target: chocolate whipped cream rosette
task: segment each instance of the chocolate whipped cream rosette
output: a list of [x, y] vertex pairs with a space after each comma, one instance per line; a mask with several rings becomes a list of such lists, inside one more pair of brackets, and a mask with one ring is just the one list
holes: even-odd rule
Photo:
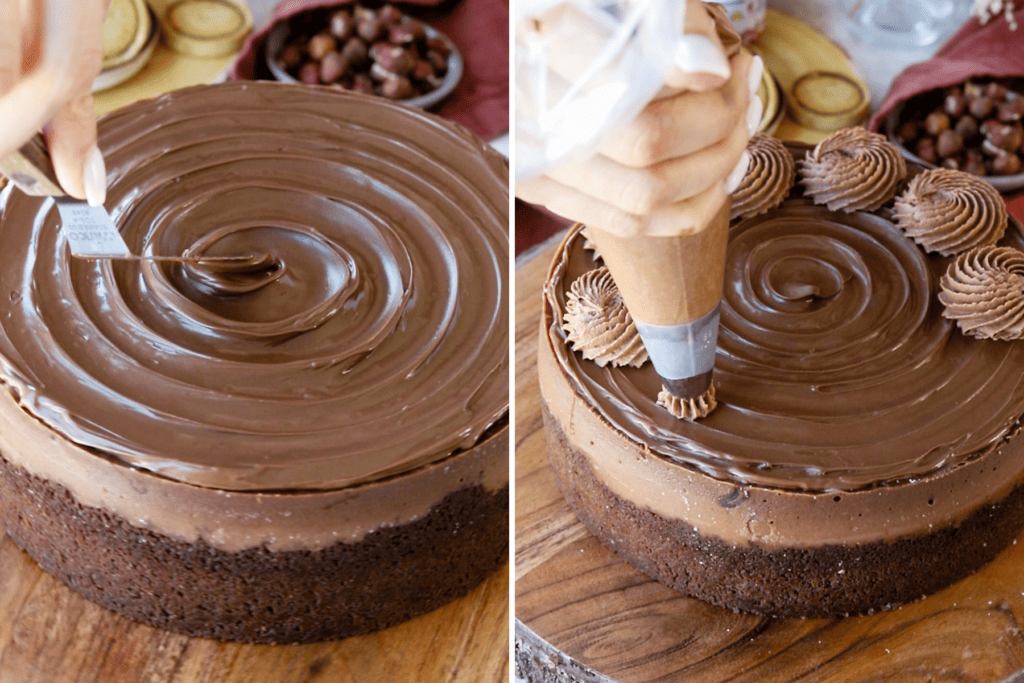
[[[863, 614], [917, 600], [970, 574], [1011, 543], [1024, 525], [1024, 342], [977, 340], [956, 329], [983, 326], [1013, 332], [1022, 326], [1021, 298], [1002, 295], [1021, 279], [1020, 258], [969, 252], [956, 263], [956, 281], [946, 284], [961, 319], [951, 321], [937, 293], [953, 258], [924, 250], [909, 238], [894, 211], [895, 200], [925, 169], [902, 159], [890, 143], [861, 129], [842, 131], [816, 148], [785, 145], [802, 181], [787, 189], [775, 174], [791, 178], [790, 165], [774, 151], [752, 171], [751, 192], [729, 225], [721, 317], [714, 368], [717, 408], [701, 420], [679, 420], [656, 402], [662, 383], [650, 362], [635, 367], [596, 362], [570, 341], [564, 321], [576, 288], [602, 266], [587, 249], [582, 228], [572, 229], [556, 251], [545, 284], [537, 366], [549, 455], [556, 480], [571, 509], [597, 538], [641, 571], [679, 591], [731, 609], [782, 617]], [[1000, 249], [1024, 250], [1022, 228], [1016, 222], [996, 239]], [[960, 231], [961, 215], [948, 209], [940, 232]], [[925, 207], [922, 214], [939, 223], [943, 210]], [[992, 293], [974, 296], [979, 282]]]
[[[0, 196], [0, 248], [5, 258], [0, 345], [0, 523], [44, 568], [90, 599], [140, 621], [197, 636], [261, 642], [300, 642], [344, 637], [385, 628], [461, 596], [507, 560], [508, 483], [507, 170], [503, 158], [461, 127], [405, 107], [324, 88], [238, 82], [182, 90], [120, 110], [100, 120], [99, 141], [109, 168], [108, 208], [134, 255], [196, 258], [192, 263], [86, 260], [72, 257], [53, 202], [8, 188]], [[242, 263], [201, 261], [213, 255], [251, 257]]]

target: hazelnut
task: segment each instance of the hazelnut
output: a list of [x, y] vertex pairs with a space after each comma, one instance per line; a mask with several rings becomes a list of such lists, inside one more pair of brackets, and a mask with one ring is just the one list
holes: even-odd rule
[[375, 14], [365, 19], [357, 21], [357, 35], [369, 44], [380, 39], [384, 34], [386, 30], [385, 24]]
[[384, 43], [375, 43], [371, 49], [371, 56], [377, 64], [386, 70], [395, 74], [404, 76], [413, 70], [416, 60], [412, 52], [403, 47]]
[[308, 85], [315, 85], [320, 83], [320, 71], [316, 62], [305, 62], [299, 70], [298, 77], [299, 81]]
[[954, 130], [948, 129], [941, 132], [936, 141], [935, 148], [937, 153], [940, 157], [947, 158], [959, 153], [963, 148], [963, 138]]
[[990, 82], [985, 88], [985, 95], [991, 98], [1001, 100], [1006, 99], [1007, 94], [1007, 90], [1005, 86], [996, 82]]
[[395, 76], [384, 79], [380, 87], [380, 94], [391, 99], [407, 99], [415, 95], [416, 91], [409, 80], [403, 76]]
[[426, 44], [427, 49], [435, 51], [439, 53], [446, 61], [451, 51], [445, 40], [436, 35], [435, 37], [427, 39]]
[[423, 25], [419, 22], [412, 19], [407, 22], [396, 24], [391, 27], [388, 35], [388, 39], [391, 43], [398, 44], [405, 44], [414, 43], [425, 39], [426, 34]]
[[320, 61], [320, 80], [324, 83], [333, 83], [339, 80], [349, 68], [349, 64], [339, 52], [330, 52]]
[[992, 168], [995, 173], [1001, 175], [1015, 175], [1021, 173], [1022, 163], [1020, 157], [1016, 154], [1010, 152], [1005, 154], [997, 155], [992, 161]]
[[423, 81], [435, 75], [434, 69], [430, 63], [423, 59], [416, 60], [416, 62], [412, 72], [412, 79]]
[[1020, 125], [1002, 124], [994, 125], [986, 134], [986, 141], [1001, 150], [1009, 152], [1016, 152], [1020, 150], [1024, 134], [1024, 130]]
[[1024, 115], [1024, 97], [1016, 97], [998, 105], [997, 118], [1003, 122], [1011, 122], [1020, 121]]
[[936, 164], [938, 160], [934, 142], [930, 137], [923, 137], [915, 144], [915, 153], [924, 161], [931, 164]]
[[980, 125], [980, 131], [986, 138], [1001, 126], [1000, 122], [995, 119], [990, 119], [983, 121]]
[[925, 121], [925, 128], [930, 135], [936, 136], [943, 131], [950, 127], [950, 118], [944, 113], [936, 111], [928, 115]]
[[968, 108], [971, 115], [978, 119], [985, 119], [990, 116], [994, 108], [995, 104], [992, 98], [983, 95], [971, 101]]
[[964, 115], [955, 123], [954, 130], [966, 141], [974, 139], [979, 133], [979, 127], [977, 121], [969, 115]]
[[330, 33], [322, 32], [312, 36], [307, 44], [306, 50], [310, 57], [319, 61], [328, 53], [336, 49], [337, 45], [336, 41]]
[[366, 63], [369, 57], [367, 45], [358, 37], [353, 37], [346, 42], [341, 51], [341, 55], [353, 66], [361, 66]]
[[279, 56], [279, 61], [284, 68], [288, 70], [291, 70], [298, 66], [302, 61], [302, 54], [300, 48], [295, 45], [287, 45], [282, 50]]
[[950, 157], [942, 159], [940, 166], [943, 168], [954, 170], [961, 170], [961, 164], [956, 157]]
[[968, 100], [972, 100], [984, 95], [985, 86], [969, 81], [964, 84], [964, 95]]
[[364, 21], [372, 18], [376, 18], [377, 14], [374, 10], [365, 7], [361, 5], [355, 5], [353, 9], [353, 16], [356, 22]]
[[966, 110], [967, 106], [967, 102], [963, 95], [959, 89], [955, 89], [946, 96], [943, 103], [943, 110], [952, 117], [961, 117]]
[[377, 13], [378, 18], [385, 24], [389, 26], [400, 23], [405, 17], [403, 13], [392, 5], [386, 4], [380, 8]]
[[330, 19], [330, 33], [339, 41], [346, 41], [354, 35], [356, 28], [356, 22], [351, 13], [344, 9], [342, 9], [333, 13]]

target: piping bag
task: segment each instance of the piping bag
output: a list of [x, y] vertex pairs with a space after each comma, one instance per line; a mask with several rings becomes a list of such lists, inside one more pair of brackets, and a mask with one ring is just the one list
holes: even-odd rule
[[[570, 0], [518, 0], [516, 41], [516, 178], [525, 181], [563, 163], [589, 158], [658, 94], [670, 69], [721, 74], [721, 49], [704, 36], [682, 34], [686, 2], [678, 0]], [[586, 227], [619, 289], [664, 387], [658, 401], [677, 417], [692, 419], [706, 416], [715, 406], [712, 376], [716, 350], [727, 241], [729, 205], [723, 182], [708, 197], [703, 213], [708, 219], [690, 234], [669, 237], [644, 235], [624, 237], [590, 224]]]

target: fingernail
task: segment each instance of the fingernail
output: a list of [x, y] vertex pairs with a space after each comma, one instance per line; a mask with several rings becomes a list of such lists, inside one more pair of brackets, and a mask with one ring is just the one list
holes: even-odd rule
[[88, 203], [92, 206], [100, 206], [105, 203], [107, 186], [106, 168], [102, 154], [97, 146], [93, 145], [87, 155], [83, 171], [83, 180], [85, 192]]
[[681, 70], [687, 73], [707, 73], [728, 79], [731, 73], [729, 63], [720, 47], [705, 36], [688, 34], [680, 37], [676, 42], [675, 64]]
[[760, 56], [754, 55], [748, 74], [748, 80], [749, 94], [753, 97], [758, 90], [762, 80], [764, 69], [763, 59]]
[[747, 128], [749, 136], [753, 136], [759, 129], [763, 113], [763, 104], [759, 97], [755, 96], [751, 98], [746, 115]]
[[744, 150], [737, 164], [727, 178], [725, 184], [725, 189], [728, 195], [736, 191], [743, 179], [747, 171], [750, 159], [748, 152]]

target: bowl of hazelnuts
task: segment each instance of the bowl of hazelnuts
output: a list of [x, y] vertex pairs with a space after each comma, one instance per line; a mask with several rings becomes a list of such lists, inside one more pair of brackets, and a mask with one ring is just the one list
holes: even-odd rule
[[959, 170], [981, 176], [1001, 192], [1013, 192], [1024, 187], [1024, 95], [1009, 88], [1005, 83], [992, 80], [976, 79], [951, 87], [924, 93], [897, 106], [886, 119], [887, 137], [898, 146], [903, 156], [930, 168], [941, 167]]
[[420, 108], [428, 108], [438, 103], [454, 90], [463, 74], [463, 60], [454, 43], [435, 29], [388, 4], [375, 9], [357, 3], [313, 10], [276, 23], [268, 34], [264, 50], [267, 66], [277, 80], [286, 82], [327, 85], [365, 94], [381, 96]]

